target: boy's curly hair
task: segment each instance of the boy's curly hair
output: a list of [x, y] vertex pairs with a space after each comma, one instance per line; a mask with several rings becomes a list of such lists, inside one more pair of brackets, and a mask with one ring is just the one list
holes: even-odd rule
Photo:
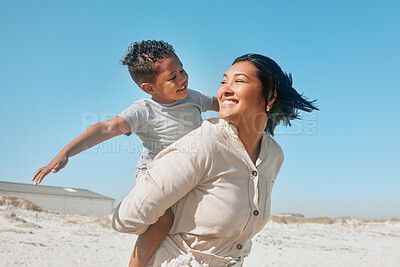
[[146, 41], [144, 40], [140, 42], [135, 42], [128, 48], [128, 52], [121, 61], [122, 65], [127, 65], [130, 74], [132, 78], [135, 82], [140, 87], [143, 82], [153, 82], [155, 77], [158, 72], [158, 67], [159, 67], [157, 63], [166, 58], [169, 58], [175, 55], [174, 49], [171, 45], [164, 41], [148, 40]]

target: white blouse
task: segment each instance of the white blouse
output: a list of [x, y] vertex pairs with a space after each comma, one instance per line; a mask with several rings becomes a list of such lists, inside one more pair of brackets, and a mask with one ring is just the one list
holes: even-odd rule
[[260, 153], [254, 165], [238, 136], [236, 127], [220, 119], [210, 119], [203, 122], [202, 126], [187, 135], [158, 154], [154, 161], [148, 165], [148, 171], [139, 177], [135, 187], [120, 204], [113, 215], [113, 228], [119, 232], [141, 234], [171, 207], [174, 214], [174, 224], [168, 236], [150, 260], [147, 266], [161, 266], [161, 262], [170, 261], [182, 254], [190, 254], [198, 261], [213, 266], [235, 266], [241, 264], [250, 251], [252, 237], [261, 230], [269, 218], [272, 188], [283, 161], [283, 153], [279, 145], [267, 134], [263, 133]]

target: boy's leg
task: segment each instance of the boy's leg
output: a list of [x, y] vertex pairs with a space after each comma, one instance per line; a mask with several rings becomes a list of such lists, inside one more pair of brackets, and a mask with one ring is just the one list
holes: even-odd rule
[[172, 226], [174, 218], [171, 208], [169, 208], [161, 218], [154, 224], [149, 226], [147, 230], [143, 234], [138, 237], [129, 262], [129, 267], [144, 267], [148, 261], [152, 256], [162, 242], [169, 232]]

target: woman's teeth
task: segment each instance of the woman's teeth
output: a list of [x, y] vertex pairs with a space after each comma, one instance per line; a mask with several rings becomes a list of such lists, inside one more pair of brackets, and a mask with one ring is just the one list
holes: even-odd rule
[[222, 104], [233, 105], [237, 104], [237, 102], [229, 100], [224, 100], [222, 103]]

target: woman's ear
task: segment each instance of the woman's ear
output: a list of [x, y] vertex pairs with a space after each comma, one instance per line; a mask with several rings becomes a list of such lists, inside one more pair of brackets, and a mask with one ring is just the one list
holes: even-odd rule
[[143, 91], [151, 95], [154, 95], [155, 94], [155, 90], [154, 90], [152, 85], [149, 83], [142, 83], [140, 87]]
[[273, 96], [269, 102], [268, 103], [266, 109], [267, 112], [272, 108], [273, 104], [276, 99], [277, 95], [277, 92], [275, 92]]

